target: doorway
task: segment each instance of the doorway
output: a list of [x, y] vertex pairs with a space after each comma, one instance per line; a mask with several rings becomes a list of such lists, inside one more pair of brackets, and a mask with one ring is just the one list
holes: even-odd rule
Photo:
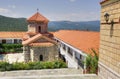
[[43, 55], [40, 55], [39, 58], [40, 61], [43, 61]]
[[38, 29], [41, 34], [41, 26], [39, 26]]

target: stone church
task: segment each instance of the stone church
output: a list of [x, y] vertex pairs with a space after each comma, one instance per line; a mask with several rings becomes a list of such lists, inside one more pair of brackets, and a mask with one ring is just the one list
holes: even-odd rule
[[28, 25], [28, 30], [24, 36], [23, 35], [22, 45], [23, 43], [23, 48], [24, 58], [25, 62], [34, 61], [52, 61], [57, 59], [58, 57], [58, 51], [57, 44], [53, 39], [53, 34], [49, 32], [48, 31], [48, 24], [49, 20], [38, 12], [36, 13], [31, 17], [27, 19]]

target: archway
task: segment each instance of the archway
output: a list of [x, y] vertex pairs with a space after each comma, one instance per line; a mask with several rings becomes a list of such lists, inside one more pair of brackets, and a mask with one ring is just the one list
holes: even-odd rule
[[40, 55], [39, 58], [40, 61], [43, 61], [43, 55]]
[[41, 34], [41, 26], [40, 27], [39, 25], [38, 30]]

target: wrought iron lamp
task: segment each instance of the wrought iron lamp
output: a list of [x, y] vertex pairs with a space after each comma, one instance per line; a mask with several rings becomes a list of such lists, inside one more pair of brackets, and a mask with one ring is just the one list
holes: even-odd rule
[[109, 16], [111, 16], [107, 13], [105, 13], [104, 18], [106, 22], [107, 24], [109, 20]]

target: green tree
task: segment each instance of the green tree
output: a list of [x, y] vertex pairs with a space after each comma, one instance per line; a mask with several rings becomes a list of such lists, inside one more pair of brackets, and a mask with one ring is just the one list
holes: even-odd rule
[[93, 49], [91, 49], [91, 50], [94, 55], [91, 55], [91, 54], [86, 57], [86, 67], [88, 68], [86, 68], [88, 73], [96, 73], [97, 75], [98, 65], [98, 60], [99, 60], [97, 52]]

